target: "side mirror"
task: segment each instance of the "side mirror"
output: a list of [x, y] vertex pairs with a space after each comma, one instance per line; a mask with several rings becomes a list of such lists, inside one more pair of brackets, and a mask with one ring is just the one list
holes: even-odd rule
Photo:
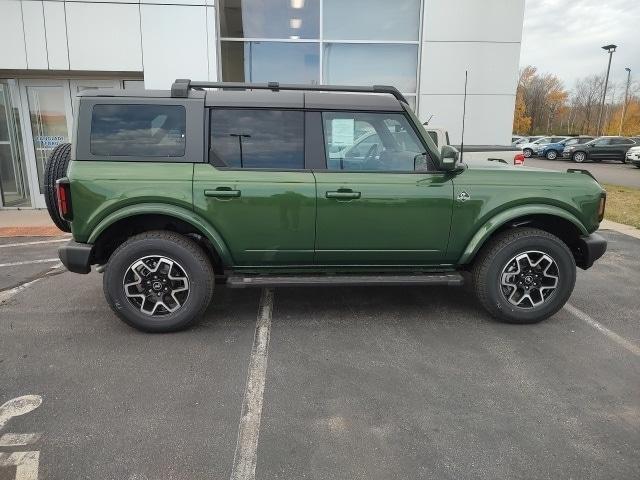
[[443, 145], [441, 149], [441, 165], [444, 170], [450, 171], [455, 170], [459, 159], [459, 151], [455, 148], [449, 145]]

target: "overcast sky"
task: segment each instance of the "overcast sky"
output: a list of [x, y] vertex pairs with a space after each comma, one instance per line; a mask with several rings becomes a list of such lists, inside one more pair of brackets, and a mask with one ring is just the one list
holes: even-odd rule
[[613, 55], [610, 80], [623, 84], [626, 80], [625, 66], [631, 68], [632, 74], [636, 81], [640, 78], [640, 0], [526, 0], [525, 14], [520, 66], [532, 65], [537, 67], [539, 71], [554, 73], [563, 81], [566, 89], [573, 89], [575, 80], [584, 76], [595, 73], [605, 73], [607, 65], [607, 53], [599, 47], [609, 44], [615, 44], [619, 47]]

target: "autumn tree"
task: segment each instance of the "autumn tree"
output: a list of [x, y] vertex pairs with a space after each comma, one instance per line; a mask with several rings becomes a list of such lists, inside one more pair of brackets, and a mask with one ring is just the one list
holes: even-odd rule
[[530, 131], [531, 124], [531, 117], [526, 115], [526, 108], [522, 93], [521, 91], [517, 91], [514, 116], [513, 127], [513, 131], [517, 134], [524, 134]]

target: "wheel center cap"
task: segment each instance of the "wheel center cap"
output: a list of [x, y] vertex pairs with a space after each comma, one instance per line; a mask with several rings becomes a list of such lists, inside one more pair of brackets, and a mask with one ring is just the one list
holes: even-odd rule
[[152, 288], [157, 291], [161, 290], [162, 288], [162, 283], [159, 281], [154, 281], [152, 285]]
[[533, 277], [529, 275], [527, 275], [524, 280], [525, 280], [525, 283], [530, 284], [532, 283], [533, 279]]

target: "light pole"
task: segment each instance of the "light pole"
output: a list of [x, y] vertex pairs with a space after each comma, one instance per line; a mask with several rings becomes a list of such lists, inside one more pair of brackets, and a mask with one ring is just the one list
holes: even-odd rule
[[612, 44], [601, 47], [609, 53], [609, 57], [607, 70], [603, 94], [599, 113], [597, 126], [596, 135], [600, 135], [602, 118], [607, 89], [610, 70], [612, 55], [616, 51], [617, 45]]
[[229, 136], [238, 138], [239, 145], [240, 161], [240, 167], [244, 169], [243, 160], [243, 152], [242, 139], [245, 138], [249, 138], [252, 136], [248, 134], [235, 134], [231, 133], [233, 134], [229, 134]]
[[631, 69], [627, 67], [625, 69], [627, 72], [627, 79], [626, 88], [623, 106], [620, 124], [619, 131], [619, 136], [623, 135], [622, 134], [622, 131], [625, 113], [626, 113], [626, 108], [628, 100], [628, 93], [630, 85], [630, 77]]

